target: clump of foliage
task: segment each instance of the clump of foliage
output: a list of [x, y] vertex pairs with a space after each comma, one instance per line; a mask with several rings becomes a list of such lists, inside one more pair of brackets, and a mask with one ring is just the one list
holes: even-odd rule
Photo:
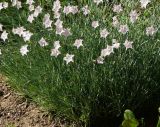
[[122, 127], [138, 127], [139, 126], [139, 122], [138, 121], [135, 117], [132, 111], [130, 110], [125, 110], [124, 115], [124, 121], [122, 123]]
[[145, 101], [150, 100], [155, 93], [158, 99], [160, 92], [160, 29], [160, 7], [159, 0], [146, 1], [140, 0], [115, 0], [111, 1], [95, 0], [76, 0], [65, 1], [40, 0], [33, 2], [31, 0], [23, 1], [17, 1], [13, 0], [12, 2], [0, 2], [0, 29], [1, 33], [0, 48], [0, 72], [7, 76], [12, 83], [12, 86], [20, 92], [28, 96], [42, 106], [51, 111], [55, 111], [58, 115], [62, 115], [74, 120], [82, 121], [86, 124], [91, 116], [100, 116], [102, 113], [109, 116], [120, 116], [123, 110], [127, 108], [134, 110], [142, 106]]
[[[128, 110], [125, 110], [124, 115], [124, 119], [121, 126], [124, 127], [137, 127], [141, 124], [140, 123], [135, 117], [134, 113], [130, 110], [126, 109]], [[160, 118], [159, 116], [157, 126], [155, 127], [160, 127]], [[144, 122], [142, 118], [141, 122], [143, 123], [141, 123], [142, 125], [140, 126], [145, 127], [145, 123], [142, 122]], [[160, 114], [160, 111], [159, 112]]]

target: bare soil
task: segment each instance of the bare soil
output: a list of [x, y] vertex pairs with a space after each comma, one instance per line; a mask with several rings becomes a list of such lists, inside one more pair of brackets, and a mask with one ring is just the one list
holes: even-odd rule
[[64, 121], [66, 120], [61, 120], [57, 118], [53, 118], [49, 113], [44, 111], [38, 107], [37, 106], [37, 105], [32, 102], [30, 102], [24, 97], [18, 94], [9, 87], [6, 82], [4, 77], [1, 74], [0, 76], [0, 127], [63, 127], [74, 126], [73, 124], [71, 125], [67, 125], [69, 124]]

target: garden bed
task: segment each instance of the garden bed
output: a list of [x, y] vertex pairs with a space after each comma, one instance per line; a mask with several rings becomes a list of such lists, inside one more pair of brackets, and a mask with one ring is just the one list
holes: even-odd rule
[[10, 88], [3, 77], [0, 74], [0, 127], [60, 127], [74, 126], [74, 124], [70, 124], [64, 119], [60, 119], [53, 117], [53, 113], [52, 115], [49, 113], [44, 111], [34, 103], [29, 101], [28, 99], [18, 94]]

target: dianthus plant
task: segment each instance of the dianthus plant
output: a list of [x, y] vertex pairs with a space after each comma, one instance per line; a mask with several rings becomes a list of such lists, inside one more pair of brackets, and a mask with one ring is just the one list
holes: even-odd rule
[[97, 116], [102, 113], [113, 116], [119, 116], [125, 108], [129, 108], [133, 110], [137, 109], [154, 95], [159, 95], [160, 91], [160, 5], [159, 0], [114, 0], [110, 1], [104, 0], [53, 0], [36, 0], [29, 0], [24, 1], [16, 0], [7, 1], [3, 0], [0, 3], [0, 72], [7, 76], [10, 80], [12, 85], [20, 92], [28, 96], [47, 109], [75, 120], [87, 121], [92, 115]]

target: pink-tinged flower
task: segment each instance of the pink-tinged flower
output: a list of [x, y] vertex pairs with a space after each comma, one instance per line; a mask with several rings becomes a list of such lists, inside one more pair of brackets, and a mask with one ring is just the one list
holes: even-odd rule
[[92, 27], [95, 28], [97, 28], [99, 26], [99, 22], [97, 21], [93, 21], [92, 23]]
[[26, 4], [33, 5], [31, 4], [36, 3], [32, 0], [27, 0], [26, 3]]
[[65, 28], [67, 29], [63, 29], [62, 35], [66, 37], [67, 37], [71, 35], [72, 35], [72, 34], [69, 28]]
[[129, 30], [127, 23], [126, 25], [120, 25], [119, 32], [123, 34], [126, 34]]
[[48, 13], [46, 14], [45, 15], [43, 19], [43, 24], [45, 27], [46, 28], [52, 27], [51, 26], [53, 21], [50, 20], [50, 14]]
[[78, 13], [79, 9], [78, 11], [78, 6], [72, 6], [68, 5], [70, 6], [65, 6], [63, 12], [64, 13], [67, 15], [70, 13], [74, 14]]
[[59, 54], [60, 56], [61, 52], [57, 49], [51, 49], [51, 54], [49, 55], [56, 57], [58, 57]]
[[53, 6], [52, 11], [57, 12], [61, 9], [61, 4], [59, 0], [58, 0], [54, 1], [54, 2]]
[[115, 39], [112, 39], [112, 47], [116, 49], [118, 49], [120, 47], [120, 43], [117, 43], [119, 42]]
[[123, 12], [123, 9], [121, 5], [121, 4], [117, 5], [114, 5], [113, 8], [113, 12], [120, 13], [122, 10]]
[[67, 16], [69, 14], [71, 9], [70, 10], [71, 6], [64, 6], [63, 13], [65, 13]]
[[22, 36], [24, 32], [26, 29], [23, 27], [16, 27], [18, 28], [13, 28], [12, 30], [13, 34], [18, 34], [16, 35]]
[[130, 17], [130, 21], [133, 23], [137, 20], [139, 15], [138, 14], [136, 10], [132, 10], [129, 15]]
[[147, 6], [151, 1], [149, 0], [140, 0], [141, 6], [141, 8], [146, 8]]
[[77, 47], [78, 50], [81, 46], [83, 46], [82, 42], [84, 41], [81, 39], [76, 39], [74, 44], [73, 45]]
[[28, 52], [30, 51], [27, 49], [28, 45], [24, 45], [20, 48], [20, 52], [22, 56], [27, 55]]
[[125, 45], [126, 50], [131, 48], [132, 49], [133, 48], [132, 43], [133, 45], [133, 41], [131, 41], [125, 40], [124, 47]]
[[106, 30], [108, 29], [102, 29], [104, 30], [100, 30], [100, 37], [102, 38], [106, 38], [109, 34], [110, 33]]
[[148, 27], [146, 29], [146, 35], [149, 36], [153, 36], [157, 31], [157, 29], [156, 29], [152, 26]]
[[85, 16], [89, 14], [90, 12], [88, 5], [84, 6], [82, 9], [83, 13]]
[[47, 43], [46, 40], [42, 37], [40, 41], [37, 43], [39, 43], [41, 47], [47, 46], [48, 45], [48, 41]]
[[71, 62], [74, 62], [73, 57], [74, 59], [74, 55], [71, 54], [71, 55], [67, 53], [65, 57], [62, 59], [67, 62], [65, 63], [68, 64]]
[[101, 57], [105, 57], [110, 55], [110, 54], [114, 52], [113, 50], [113, 46], [111, 46], [107, 45], [107, 48], [101, 50]]
[[24, 31], [22, 35], [23, 38], [25, 42], [28, 41], [30, 41], [30, 39], [33, 34], [34, 33], [32, 33], [28, 31]]
[[44, 24], [45, 28], [49, 28], [52, 27], [52, 22], [54, 21], [50, 20], [50, 15], [49, 14], [45, 14], [44, 18], [43, 19], [43, 26]]
[[34, 15], [32, 14], [30, 15], [29, 16], [27, 20], [28, 22], [32, 23], [34, 20]]
[[94, 0], [92, 1], [98, 5], [104, 1], [102, 0]]
[[103, 64], [104, 62], [104, 58], [101, 56], [99, 56], [96, 61], [98, 65], [99, 64]]
[[60, 42], [61, 41], [55, 41], [54, 43], [54, 47], [55, 49], [59, 49], [61, 47]]
[[0, 22], [0, 31], [3, 31], [3, 26]]
[[55, 26], [59, 28], [63, 28], [63, 21], [60, 20], [60, 19], [56, 19], [58, 20], [54, 23]]
[[6, 31], [2, 31], [4, 32], [1, 34], [1, 38], [5, 43], [6, 39], [8, 39], [8, 33]]
[[56, 27], [56, 34], [61, 35], [62, 35], [62, 34], [64, 31], [63, 27]]

